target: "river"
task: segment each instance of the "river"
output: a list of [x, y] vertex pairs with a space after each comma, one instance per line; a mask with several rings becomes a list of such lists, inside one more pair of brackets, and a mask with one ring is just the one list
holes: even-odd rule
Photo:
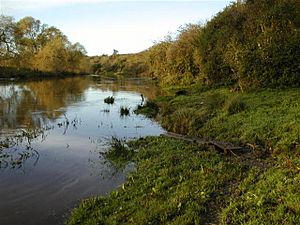
[[[97, 76], [84, 76], [72, 78], [0, 83], [0, 221], [0, 225], [52, 225], [63, 224], [72, 209], [83, 199], [97, 195], [106, 195], [125, 181], [126, 174], [134, 169], [134, 165], [130, 164], [121, 169], [116, 169], [104, 158], [102, 153], [107, 151], [110, 140], [113, 136], [122, 139], [131, 139], [151, 135], [160, 135], [163, 131], [159, 124], [141, 115], [136, 115], [133, 111], [139, 104], [143, 104], [141, 94], [146, 98], [153, 98], [161, 91], [148, 81], [136, 79], [118, 81], [107, 79]], [[114, 96], [115, 104], [105, 104], [104, 99], [109, 96]], [[121, 106], [131, 109], [129, 115], [120, 115]]]

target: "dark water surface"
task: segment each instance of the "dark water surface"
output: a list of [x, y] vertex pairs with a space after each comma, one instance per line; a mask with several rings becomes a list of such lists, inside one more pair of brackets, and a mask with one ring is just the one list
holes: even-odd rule
[[[164, 131], [158, 124], [140, 115], [134, 115], [133, 110], [142, 102], [141, 93], [147, 98], [153, 98], [159, 91], [156, 87], [143, 80], [113, 81], [94, 76], [52, 80], [5, 83], [0, 84], [0, 221], [0, 225], [43, 225], [62, 224], [70, 211], [81, 199], [96, 195], [105, 195], [124, 182], [126, 173], [134, 168], [130, 163], [124, 170], [117, 170], [104, 160], [100, 153], [106, 151], [110, 138], [114, 136], [127, 139], [150, 135], [159, 135]], [[120, 106], [130, 107], [130, 116], [120, 116]], [[111, 105], [104, 103], [104, 97], [115, 96], [115, 104]]]

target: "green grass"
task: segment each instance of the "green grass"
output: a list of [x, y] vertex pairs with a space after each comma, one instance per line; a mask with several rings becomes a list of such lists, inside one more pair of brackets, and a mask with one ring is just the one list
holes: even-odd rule
[[138, 169], [127, 177], [127, 181], [122, 186], [105, 197], [96, 197], [83, 201], [73, 212], [68, 222], [69, 225], [82, 224], [108, 224], [176, 224], [180, 225], [191, 224], [290, 224], [300, 224], [300, 191], [299, 187], [300, 177], [300, 160], [283, 155], [277, 159], [256, 160], [254, 156], [248, 158], [244, 156], [236, 157], [226, 157], [204, 146], [192, 145], [174, 139], [149, 137], [128, 144], [135, 153], [134, 160]]
[[135, 161], [137, 164], [137, 170], [128, 177], [126, 183], [121, 186], [118, 190], [114, 191], [106, 198], [98, 197], [82, 202], [78, 208], [74, 210], [68, 224], [134, 224], [138, 225], [143, 224], [201, 224], [205, 221], [210, 219], [207, 215], [211, 208], [222, 203], [227, 185], [233, 182], [237, 182], [243, 177], [244, 171], [247, 171], [247, 167], [234, 163], [224, 158], [215, 152], [210, 151], [205, 148], [194, 145], [188, 145], [180, 141], [162, 138], [148, 138], [130, 144], [130, 147], [138, 151], [135, 156]]
[[256, 168], [251, 170], [248, 177], [242, 182], [236, 191], [236, 197], [233, 197], [227, 207], [222, 210], [221, 217], [222, 224], [291, 224], [289, 225], [300, 224], [300, 175], [299, 171], [289, 168], [281, 167], [272, 168], [262, 173]]
[[184, 133], [212, 139], [231, 141], [246, 144], [248, 143], [261, 146], [264, 148], [269, 149], [272, 153], [299, 149], [300, 137], [300, 116], [299, 112], [300, 100], [300, 89], [272, 90], [262, 90], [243, 93], [232, 93], [228, 90], [224, 88], [222, 89], [215, 89], [198, 93], [196, 92], [186, 96], [171, 96], [157, 99], [156, 102], [160, 108], [159, 122], [169, 131]]
[[126, 146], [126, 144], [124, 140], [116, 138], [117, 137], [112, 137], [112, 139], [110, 143], [110, 147], [107, 152], [104, 153], [105, 160], [106, 160], [109, 162], [117, 169], [123, 168], [128, 162], [132, 160], [134, 153], [134, 151]]

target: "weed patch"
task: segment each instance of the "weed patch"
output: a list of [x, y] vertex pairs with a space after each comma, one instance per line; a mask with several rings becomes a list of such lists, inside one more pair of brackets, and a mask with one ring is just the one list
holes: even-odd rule
[[110, 104], [114, 104], [115, 98], [112, 96], [110, 96], [104, 99], [104, 101], [105, 103]]
[[134, 151], [126, 146], [126, 145], [125, 141], [122, 140], [115, 137], [112, 137], [111, 144], [110, 142], [110, 147], [106, 153], [104, 153], [104, 155], [105, 159], [109, 161], [113, 166], [117, 168], [121, 168], [125, 166], [128, 162], [132, 160], [134, 153]]
[[142, 114], [150, 118], [155, 118], [159, 111], [159, 107], [154, 101], [148, 100], [147, 100], [146, 104], [144, 106], [140, 106], [139, 104], [138, 108], [134, 111], [136, 114]]
[[123, 118], [123, 116], [128, 116], [130, 113], [130, 109], [124, 106], [121, 106], [120, 109], [120, 114]]

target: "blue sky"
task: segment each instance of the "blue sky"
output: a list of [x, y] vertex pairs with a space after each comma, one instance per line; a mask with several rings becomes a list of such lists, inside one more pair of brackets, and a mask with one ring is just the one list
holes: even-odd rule
[[232, 1], [219, 1], [215, 0], [207, 1], [200, 0], [196, 1], [150, 1], [84, 0], [0, 0], [1, 4], [1, 13], [8, 15], [14, 16], [17, 20], [26, 16], [32, 16], [47, 24], [52, 25], [62, 30], [72, 42], [79, 42], [84, 45], [87, 50], [89, 55], [111, 54], [115, 48], [121, 53], [132, 53], [141, 51], [146, 49], [152, 45], [154, 41], [159, 41], [170, 32], [174, 33], [182, 25], [189, 23], [204, 23]]

